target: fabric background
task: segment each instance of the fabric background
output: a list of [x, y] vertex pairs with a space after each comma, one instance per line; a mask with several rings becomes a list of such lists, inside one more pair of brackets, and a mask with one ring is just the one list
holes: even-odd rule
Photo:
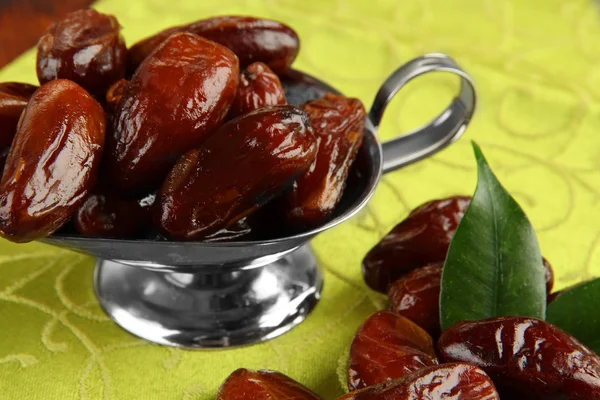
[[[399, 65], [426, 52], [440, 51], [452, 55], [475, 79], [480, 100], [477, 114], [463, 139], [436, 156], [385, 176], [366, 210], [346, 224], [319, 236], [313, 244], [327, 279], [321, 303], [305, 322], [284, 336], [260, 345], [223, 351], [185, 351], [152, 345], [123, 332], [102, 313], [92, 293], [93, 259], [40, 244], [18, 245], [0, 242], [0, 399], [191, 400], [214, 398], [217, 386], [237, 367], [276, 369], [298, 380], [329, 400], [341, 394], [348, 348], [355, 329], [368, 314], [385, 306], [384, 298], [367, 289], [360, 275], [360, 261], [369, 248], [412, 208], [429, 199], [460, 193], [471, 194], [475, 186], [476, 171], [469, 140], [474, 139], [481, 145], [497, 175], [525, 209], [537, 230], [542, 251], [555, 267], [559, 288], [600, 274], [600, 51], [600, 14], [591, 0], [412, 0], [100, 0], [95, 8], [117, 15], [129, 44], [168, 26], [218, 14], [249, 14], [282, 20], [298, 30], [303, 45], [295, 67], [315, 75], [369, 106], [381, 81]], [[388, 110], [380, 135], [384, 140], [425, 122], [444, 107], [455, 94], [457, 82], [444, 74], [420, 79], [402, 90]], [[35, 81], [34, 54], [31, 50], [0, 72], [0, 81]]]

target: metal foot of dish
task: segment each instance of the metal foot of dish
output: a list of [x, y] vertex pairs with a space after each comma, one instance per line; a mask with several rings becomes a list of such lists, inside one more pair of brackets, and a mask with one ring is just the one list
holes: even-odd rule
[[323, 285], [323, 276], [309, 247], [305, 245], [274, 262], [251, 270], [224, 270], [217, 273], [185, 273], [159, 272], [99, 259], [96, 266], [94, 281], [95, 291], [104, 310], [116, 323], [130, 333], [155, 343], [172, 346], [190, 348], [217, 348], [250, 344], [264, 341], [283, 334], [304, 320], [318, 302]]

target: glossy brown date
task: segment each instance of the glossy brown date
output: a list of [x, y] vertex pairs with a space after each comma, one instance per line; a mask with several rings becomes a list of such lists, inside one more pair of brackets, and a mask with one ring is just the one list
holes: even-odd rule
[[77, 83], [89, 92], [98, 98], [103, 98], [106, 91], [112, 83], [124, 77], [127, 57], [127, 51], [124, 40], [120, 34], [120, 25], [114, 16], [100, 13], [92, 9], [85, 9], [70, 13], [62, 19], [51, 24], [38, 43], [37, 54], [37, 75], [41, 84], [57, 79], [68, 79]]
[[237, 117], [266, 106], [279, 105], [286, 104], [286, 100], [284, 90], [278, 77], [267, 65], [261, 62], [257, 62], [248, 66], [241, 74], [237, 93], [229, 114], [231, 118]]
[[348, 386], [350, 390], [360, 389], [392, 379], [401, 377], [409, 373], [425, 367], [438, 364], [431, 337], [422, 329], [408, 319], [389, 311], [381, 311], [373, 314], [363, 323], [356, 333], [350, 348], [350, 362], [348, 372]]
[[263, 370], [256, 371], [245, 369], [238, 369], [231, 374], [220, 387], [217, 394], [217, 400], [320, 400], [321, 398], [309, 389], [285, 375], [275, 371]]
[[104, 194], [92, 194], [85, 201], [77, 211], [74, 216], [74, 225], [77, 232], [84, 236], [97, 237], [108, 237], [121, 238], [132, 237], [141, 233], [151, 225], [151, 214], [149, 210], [144, 208], [135, 200], [121, 199], [114, 195]]
[[34, 93], [24, 111], [8, 156], [0, 185], [0, 232], [3, 237], [15, 242], [27, 242], [50, 235], [62, 226], [71, 216], [85, 199], [95, 183], [104, 142], [105, 126], [104, 112], [98, 102], [76, 83], [66, 80], [54, 80], [44, 85]]
[[252, 227], [248, 221], [248, 218], [246, 217], [225, 228], [222, 229], [206, 237], [203, 241], [212, 242], [217, 242], [238, 240], [251, 239], [250, 235], [253, 233]]
[[107, 111], [113, 114], [116, 112], [124, 94], [128, 86], [128, 81], [124, 79], [120, 79], [111, 86], [106, 93], [105, 100]]
[[443, 360], [466, 362], [480, 367], [491, 377], [501, 394], [507, 389], [512, 393], [520, 393], [522, 398], [551, 400], [552, 399], [587, 400], [600, 398], [600, 358], [576, 339], [549, 323], [532, 318], [511, 316], [513, 317], [498, 317], [479, 321], [458, 323], [445, 330], [438, 341], [438, 349]]
[[286, 209], [287, 219], [292, 225], [313, 227], [320, 223], [331, 214], [341, 199], [350, 169], [364, 138], [364, 125], [366, 117], [366, 111], [360, 100], [328, 93], [323, 97], [304, 104], [302, 108], [310, 117], [318, 144], [317, 156], [310, 169], [303, 174], [294, 184], [286, 196]]
[[[389, 309], [411, 320], [425, 330], [435, 339], [440, 336], [439, 302], [441, 279], [443, 263], [438, 263], [420, 267], [408, 273], [393, 283], [388, 292], [388, 299]], [[553, 285], [553, 273], [550, 264], [544, 258], [544, 265], [548, 294], [551, 290]]]
[[263, 108], [228, 122], [206, 140], [200, 148], [189, 151], [176, 164], [161, 187], [158, 199], [158, 206], [155, 222], [165, 236], [181, 240], [194, 240], [201, 239], [231, 225], [249, 214], [284, 190], [311, 165], [316, 153], [316, 143], [307, 115], [296, 107], [283, 105]]
[[[408, 273], [393, 283], [388, 292], [388, 299], [389, 309], [408, 318], [424, 329], [434, 338], [439, 337], [440, 331], [439, 308], [439, 303], [441, 276], [443, 263], [438, 263], [420, 267]], [[550, 294], [553, 284], [553, 273], [550, 264], [544, 258], [544, 266], [546, 278], [548, 298], [548, 302], [551, 302], [558, 294]]]
[[39, 87], [23, 83], [11, 82], [5, 83], [0, 83], [0, 147], [10, 146], [15, 135], [19, 119], [31, 96]]
[[373, 248], [368, 252], [363, 261], [362, 268], [363, 276], [368, 286], [375, 290], [385, 293], [393, 282], [417, 267], [433, 263], [444, 262], [450, 242], [459, 223], [470, 201], [470, 197], [458, 196], [428, 202], [413, 210], [408, 217], [397, 225]]
[[450, 363], [427, 367], [411, 373], [400, 379], [397, 379], [351, 392], [337, 399], [339, 400], [461, 400], [501, 400], [491, 380], [484, 371], [474, 366], [463, 363]]
[[242, 67], [258, 61], [265, 63], [277, 73], [287, 70], [296, 57], [299, 49], [299, 38], [293, 29], [279, 22], [267, 19], [241, 16], [220, 16], [202, 20], [186, 25], [178, 26], [167, 29], [137, 43], [129, 49], [129, 70], [131, 74], [151, 52], [167, 38], [174, 33], [187, 32], [195, 34], [225, 46], [236, 54]]
[[226, 115], [234, 99], [239, 77], [239, 68], [236, 56], [225, 47], [189, 33], [179, 33], [171, 36], [161, 44], [151, 56], [145, 60], [135, 73], [123, 95], [116, 113], [112, 135], [108, 137], [104, 163], [106, 179], [112, 186], [125, 192], [134, 192], [158, 186], [173, 165], [182, 154], [198, 145], [219, 126]]
[[10, 147], [5, 147], [0, 150], [0, 178], [3, 173], [8, 155], [9, 151], [10, 151]]
[[410, 272], [392, 284], [388, 293], [388, 302], [390, 310], [409, 319], [425, 330], [434, 338], [439, 337], [440, 331], [439, 300], [442, 269], [443, 263], [437, 263], [418, 268]]

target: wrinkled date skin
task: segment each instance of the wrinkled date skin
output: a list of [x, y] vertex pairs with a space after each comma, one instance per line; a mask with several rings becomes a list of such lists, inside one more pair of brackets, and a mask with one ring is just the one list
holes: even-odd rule
[[122, 79], [113, 84], [108, 90], [105, 97], [105, 101], [104, 106], [107, 125], [106, 137], [109, 137], [113, 135], [113, 131], [115, 115], [117, 111], [123, 95], [128, 86], [128, 80]]
[[258, 61], [262, 62], [278, 73], [287, 70], [297, 56], [299, 49], [299, 38], [295, 31], [289, 27], [277, 21], [243, 16], [221, 16], [198, 21], [187, 25], [178, 26], [167, 29], [137, 43], [129, 49], [128, 68], [131, 74], [151, 52], [172, 34], [180, 32], [189, 32], [225, 46], [235, 53], [239, 59], [240, 65], [244, 67]]
[[194, 240], [201, 239], [231, 225], [249, 214], [284, 190], [311, 165], [316, 153], [316, 143], [307, 115], [296, 107], [283, 105], [264, 108], [228, 122], [206, 140], [201, 147], [185, 154], [176, 164], [161, 187], [155, 222], [165, 236], [181, 240]]
[[5, 83], [0, 83], [0, 148], [10, 146], [15, 135], [19, 119], [31, 96], [39, 87], [23, 83], [11, 82]]
[[365, 256], [362, 267], [363, 276], [368, 286], [375, 290], [385, 293], [393, 282], [412, 270], [423, 265], [445, 261], [446, 254], [452, 237], [470, 202], [470, 197], [458, 196], [427, 202], [411, 212], [408, 217], [397, 225], [372, 249]]
[[409, 319], [425, 330], [434, 338], [439, 337], [440, 331], [439, 302], [442, 267], [443, 263], [437, 263], [415, 269], [393, 283], [388, 293], [388, 301], [390, 310]]
[[303, 174], [294, 184], [286, 196], [286, 212], [288, 222], [295, 226], [315, 227], [331, 214], [341, 199], [350, 169], [364, 138], [364, 125], [366, 117], [366, 111], [360, 100], [327, 93], [324, 97], [304, 104], [302, 108], [310, 117], [318, 144], [317, 156], [310, 169]]
[[238, 369], [231, 374], [220, 387], [217, 394], [217, 400], [320, 400], [321, 398], [309, 389], [285, 375], [275, 371], [263, 370], [258, 370]]
[[114, 115], [116, 111], [128, 86], [128, 80], [122, 79], [113, 84], [106, 93], [105, 100], [107, 111]]
[[250, 240], [252, 239], [250, 235], [253, 233], [252, 225], [249, 222], [247, 217], [242, 219], [227, 227], [220, 230], [215, 233], [208, 236], [203, 241], [212, 242], [217, 242], [239, 240]]
[[501, 400], [491, 380], [484, 371], [474, 366], [463, 363], [450, 363], [427, 367], [411, 373], [405, 377], [351, 392], [337, 400], [444, 400]]
[[230, 110], [230, 117], [233, 118], [267, 106], [280, 105], [286, 104], [284, 89], [277, 75], [265, 64], [260, 62], [256, 62], [248, 66], [241, 74], [236, 97]]
[[69, 14], [64, 18], [54, 23], [49, 27], [38, 43], [37, 54], [37, 75], [41, 84], [57, 79], [68, 79], [77, 83], [89, 92], [98, 98], [103, 98], [110, 85], [125, 76], [127, 56], [127, 50], [123, 39], [120, 34], [120, 25], [114, 16], [100, 13], [92, 9], [84, 9]]
[[74, 217], [74, 225], [76, 230], [83, 236], [97, 237], [112, 237], [119, 238], [132, 237], [142, 232], [151, 225], [151, 214], [148, 209], [144, 209], [136, 200], [121, 199], [113, 195], [103, 194], [91, 194], [77, 211]]
[[105, 155], [106, 178], [111, 185], [126, 192], [135, 192], [157, 186], [182, 154], [200, 144], [224, 119], [234, 99], [239, 79], [239, 68], [236, 56], [225, 47], [188, 33], [179, 33], [170, 37], [159, 46], [154, 53], [143, 62], [131, 80], [121, 99], [115, 118], [112, 135], [108, 137]]
[[99, 103], [77, 84], [66, 80], [55, 80], [44, 85], [34, 93], [22, 115], [15, 138], [8, 156], [0, 185], [0, 231], [3, 237], [14, 242], [27, 242], [50, 235], [62, 226], [79, 207], [95, 184], [104, 143], [105, 127], [104, 113]]
[[422, 329], [408, 319], [389, 311], [380, 311], [371, 315], [358, 330], [352, 342], [350, 352], [350, 361], [348, 373], [348, 386], [350, 390], [360, 389], [392, 379], [401, 377], [407, 374], [425, 367], [438, 364], [431, 337]]
[[531, 318], [515, 317], [498, 317], [479, 321], [458, 323], [445, 330], [438, 341], [438, 349], [443, 360], [466, 362], [480, 367], [491, 377], [501, 394], [506, 390], [512, 393], [520, 393], [524, 399], [550, 399], [588, 400], [600, 398], [600, 358], [594, 353], [571, 336], [549, 323]]

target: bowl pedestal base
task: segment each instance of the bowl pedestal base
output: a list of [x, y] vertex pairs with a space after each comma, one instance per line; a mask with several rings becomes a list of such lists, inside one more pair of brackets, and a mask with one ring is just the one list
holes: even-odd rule
[[303, 321], [315, 306], [319, 299], [323, 285], [323, 276], [308, 245], [304, 245], [273, 262], [247, 270], [231, 269], [227, 265], [215, 266], [215, 273], [200, 273], [160, 272], [101, 259], [97, 261], [94, 278], [94, 288], [101, 305], [105, 311], [117, 324], [130, 333], [155, 343], [172, 346], [190, 348], [219, 348], [256, 343], [281, 335]]

